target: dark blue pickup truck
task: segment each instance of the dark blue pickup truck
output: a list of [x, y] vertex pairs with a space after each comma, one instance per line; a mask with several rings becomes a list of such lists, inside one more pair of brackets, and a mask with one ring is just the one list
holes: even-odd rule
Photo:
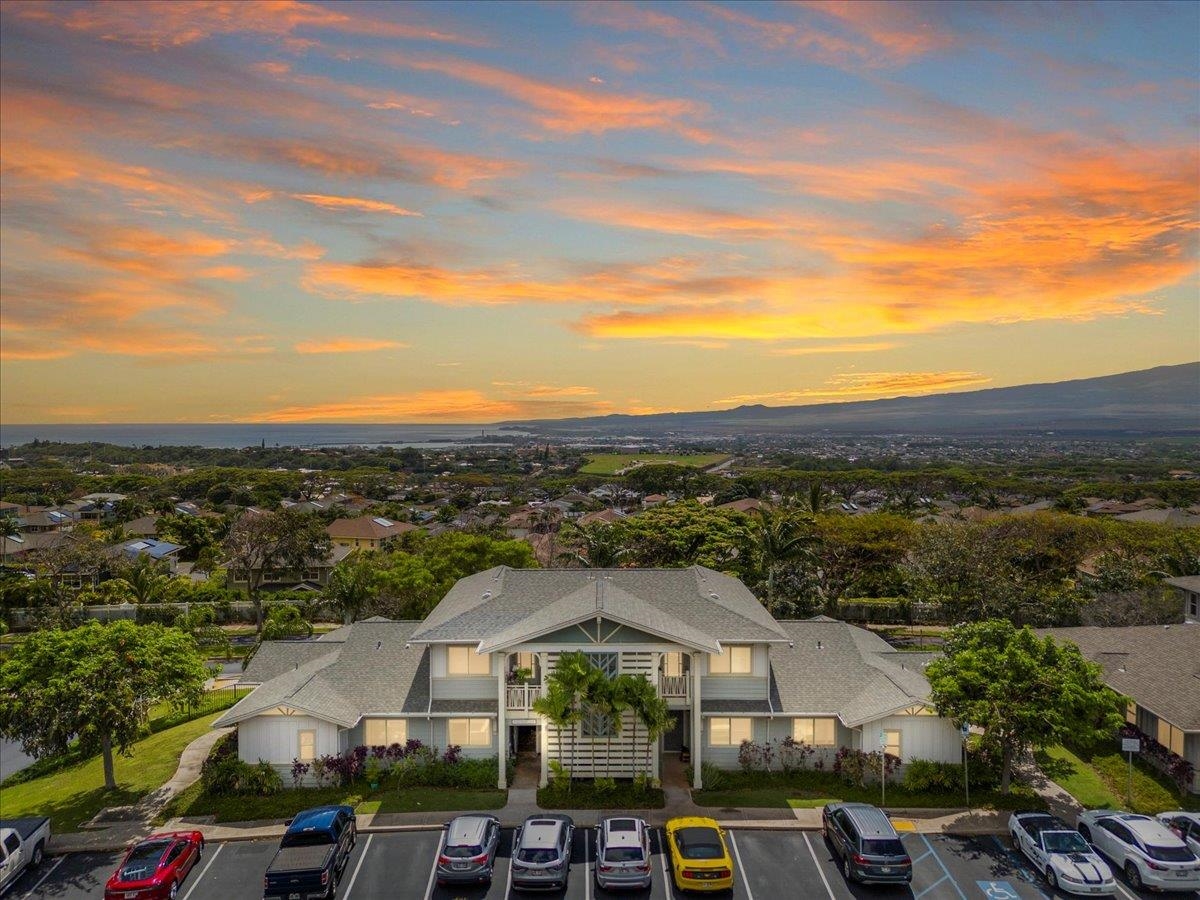
[[296, 815], [289, 823], [278, 850], [268, 867], [264, 880], [264, 900], [316, 900], [320, 898], [333, 898], [356, 839], [356, 816], [351, 806], [325, 806], [304, 811]]

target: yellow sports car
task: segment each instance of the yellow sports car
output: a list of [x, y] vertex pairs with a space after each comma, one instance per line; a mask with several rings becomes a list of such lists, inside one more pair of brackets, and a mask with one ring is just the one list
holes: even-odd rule
[[665, 824], [666, 838], [674, 883], [679, 890], [714, 891], [731, 889], [734, 881], [733, 861], [724, 839], [724, 833], [714, 819], [699, 817], [681, 817], [671, 819]]

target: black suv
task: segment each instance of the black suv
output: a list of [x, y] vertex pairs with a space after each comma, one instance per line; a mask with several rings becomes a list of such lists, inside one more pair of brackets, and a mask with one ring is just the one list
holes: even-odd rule
[[868, 804], [858, 803], [834, 803], [824, 806], [822, 817], [823, 834], [837, 856], [841, 858], [843, 873], [847, 881], [871, 884], [900, 883], [912, 883], [912, 862], [890, 821], [882, 810]]

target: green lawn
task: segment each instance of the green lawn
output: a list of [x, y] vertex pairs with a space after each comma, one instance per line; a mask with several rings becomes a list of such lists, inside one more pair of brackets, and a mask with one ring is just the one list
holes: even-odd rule
[[659, 788], [641, 789], [634, 784], [620, 783], [613, 789], [598, 792], [590, 782], [576, 781], [569, 791], [551, 786], [537, 791], [537, 805], [544, 809], [662, 809], [665, 805], [665, 793]]
[[287, 819], [304, 809], [329, 804], [347, 804], [355, 807], [359, 814], [435, 811], [489, 810], [502, 808], [508, 798], [505, 790], [476, 790], [441, 788], [387, 788], [371, 791], [366, 786], [287, 789], [268, 797], [243, 796], [223, 797], [205, 794], [198, 782], [174, 798], [160, 817], [161, 821], [178, 816], [213, 816], [216, 823], [227, 822]]
[[0, 817], [16, 817], [30, 815], [45, 815], [51, 818], [53, 831], [60, 832], [75, 831], [104, 807], [132, 804], [169, 780], [178, 766], [180, 754], [186, 745], [209, 731], [216, 713], [156, 733], [134, 744], [131, 757], [115, 756], [116, 791], [104, 790], [102, 758], [98, 756], [48, 775], [5, 788], [0, 793]]
[[1200, 810], [1200, 797], [1189, 795], [1182, 797], [1169, 779], [1135, 756], [1132, 774], [1132, 802], [1127, 801], [1129, 770], [1127, 756], [1108, 748], [1096, 752], [1076, 754], [1059, 746], [1038, 755], [1038, 761], [1047, 775], [1064, 788], [1084, 806], [1090, 808], [1117, 808], [1150, 815], [1163, 811], [1179, 809]]
[[615, 453], [589, 456], [587, 462], [580, 470], [580, 474], [601, 475], [612, 475], [631, 466], [636, 462], [647, 464], [673, 464], [701, 468], [707, 468], [729, 459], [729, 454], [714, 453], [706, 454], [677, 454], [659, 453], [627, 454]]
[[[744, 775], [740, 773], [726, 773], [717, 788], [691, 792], [694, 802], [699, 806], [725, 808], [819, 808], [831, 802], [846, 801], [865, 802], [879, 805], [881, 801], [881, 787], [876, 784], [862, 788], [846, 785], [830, 773], [807, 771], [786, 776], [781, 773]], [[894, 808], [955, 808], [966, 805], [963, 792], [943, 793], [907, 790], [899, 785], [889, 784], [886, 791], [886, 806]], [[996, 791], [972, 791], [970, 801], [973, 808], [1018, 809], [1044, 808], [1045, 804], [1031, 789], [1021, 785], [1014, 785], [1009, 795], [1002, 795]]]

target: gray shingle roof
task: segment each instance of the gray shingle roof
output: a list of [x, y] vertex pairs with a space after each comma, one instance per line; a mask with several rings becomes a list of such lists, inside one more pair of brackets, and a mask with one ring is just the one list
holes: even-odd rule
[[1104, 681], [1113, 689], [1131, 698], [1138, 704], [1186, 732], [1200, 732], [1200, 624], [1171, 626], [1085, 627], [1042, 629], [1038, 633], [1074, 642], [1088, 659], [1101, 665], [1104, 671]]
[[612, 618], [678, 639], [682, 643], [713, 651], [718, 641], [786, 641], [787, 635], [739, 580], [696, 565], [686, 569], [555, 569], [521, 570], [500, 566], [460, 580], [417, 629], [412, 640], [426, 642], [479, 641], [492, 648], [518, 642], [527, 635], [543, 633], [578, 618], [608, 611]]
[[[229, 725], [282, 705], [346, 727], [352, 727], [362, 716], [377, 715], [425, 714], [429, 709], [429, 655], [426, 647], [407, 646], [417, 623], [372, 619], [347, 627], [344, 641], [278, 642], [262, 665], [264, 674], [282, 667], [284, 671], [263, 683], [222, 716], [215, 725]], [[287, 647], [293, 648], [292, 668], [286, 666]]]
[[[771, 648], [772, 669], [771, 702], [775, 712], [787, 715], [835, 715], [845, 724], [852, 727], [928, 700], [929, 686], [921, 670], [929, 654], [896, 653], [882, 638], [864, 629], [824, 617], [809, 620], [781, 622], [781, 626], [792, 639], [794, 645], [776, 645]], [[706, 713], [709, 703], [702, 701]]]
[[327, 654], [335, 652], [339, 649], [339, 644], [331, 642], [305, 641], [265, 641], [259, 648], [240, 677], [239, 682], [245, 684], [261, 684], [271, 680], [287, 671], [316, 660]]

